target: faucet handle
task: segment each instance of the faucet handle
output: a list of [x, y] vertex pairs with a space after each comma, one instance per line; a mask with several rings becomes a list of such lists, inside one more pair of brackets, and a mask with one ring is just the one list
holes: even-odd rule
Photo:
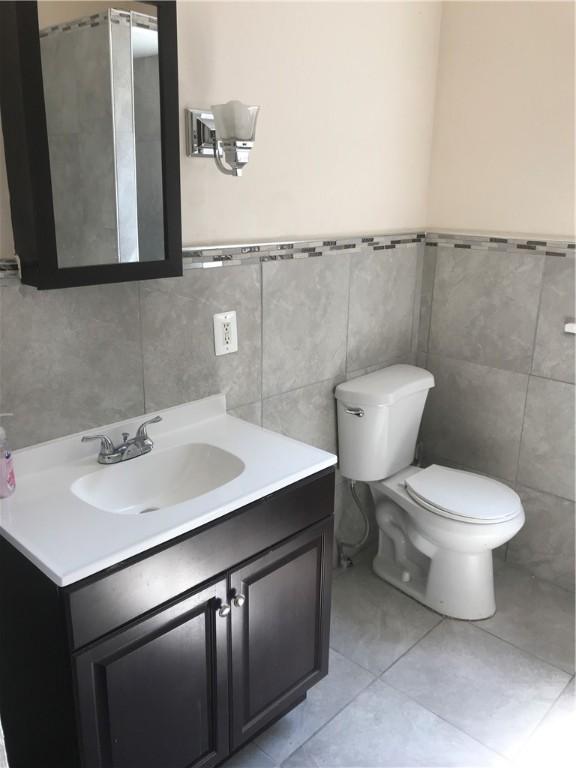
[[141, 424], [138, 429], [136, 434], [136, 438], [141, 440], [145, 440], [149, 439], [147, 432], [147, 426], [151, 424], [157, 423], [162, 421], [162, 417], [158, 415]]
[[87, 442], [96, 440], [100, 440], [101, 443], [100, 452], [101, 455], [106, 455], [114, 453], [115, 449], [111, 439], [104, 435], [86, 435], [81, 438], [81, 442]]

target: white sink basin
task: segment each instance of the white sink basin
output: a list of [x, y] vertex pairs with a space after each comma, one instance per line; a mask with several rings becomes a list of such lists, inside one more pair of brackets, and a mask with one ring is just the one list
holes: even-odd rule
[[191, 443], [161, 451], [153, 450], [148, 454], [112, 466], [108, 466], [81, 477], [72, 484], [71, 491], [81, 500], [103, 511], [119, 514], [137, 514], [151, 513], [210, 492], [238, 477], [245, 469], [245, 463], [232, 453], [212, 445], [201, 443]]

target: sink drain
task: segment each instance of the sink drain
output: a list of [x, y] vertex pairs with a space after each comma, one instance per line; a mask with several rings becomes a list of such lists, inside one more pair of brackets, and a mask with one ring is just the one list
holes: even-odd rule
[[139, 514], [143, 514], [159, 510], [159, 508], [154, 506], [153, 506], [140, 510]]

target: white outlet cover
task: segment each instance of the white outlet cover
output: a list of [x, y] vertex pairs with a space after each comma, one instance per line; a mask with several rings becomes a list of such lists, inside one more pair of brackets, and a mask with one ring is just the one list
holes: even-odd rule
[[235, 311], [226, 311], [228, 312], [218, 313], [213, 316], [215, 354], [218, 356], [232, 353], [238, 350], [237, 320]]

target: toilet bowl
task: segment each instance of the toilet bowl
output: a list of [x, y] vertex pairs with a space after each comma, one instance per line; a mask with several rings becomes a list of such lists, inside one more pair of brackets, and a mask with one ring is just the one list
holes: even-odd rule
[[[473, 473], [433, 465], [425, 469], [411, 467], [383, 481], [370, 483], [375, 502], [377, 522], [381, 541], [373, 566], [378, 575], [442, 614], [461, 619], [482, 619], [493, 615], [496, 609], [493, 584], [492, 551], [510, 540], [524, 524], [524, 512], [518, 495], [502, 483]], [[405, 552], [413, 548], [421, 555], [404, 558], [404, 566], [400, 568], [395, 546], [390, 558], [390, 550], [384, 537], [389, 538], [391, 532], [401, 541]], [[425, 496], [413, 491], [416, 486]], [[391, 527], [391, 522], [398, 528], [395, 532]]]
[[478, 620], [494, 615], [495, 609], [492, 563], [492, 550], [512, 539], [524, 523], [524, 512], [519, 496], [504, 483], [477, 474], [434, 464], [425, 469], [412, 465], [418, 431], [428, 390], [435, 384], [432, 375], [423, 369], [407, 365], [395, 365], [337, 386], [340, 472], [348, 479], [368, 482], [374, 497], [380, 544], [372, 566], [378, 576], [440, 613], [458, 619]]

